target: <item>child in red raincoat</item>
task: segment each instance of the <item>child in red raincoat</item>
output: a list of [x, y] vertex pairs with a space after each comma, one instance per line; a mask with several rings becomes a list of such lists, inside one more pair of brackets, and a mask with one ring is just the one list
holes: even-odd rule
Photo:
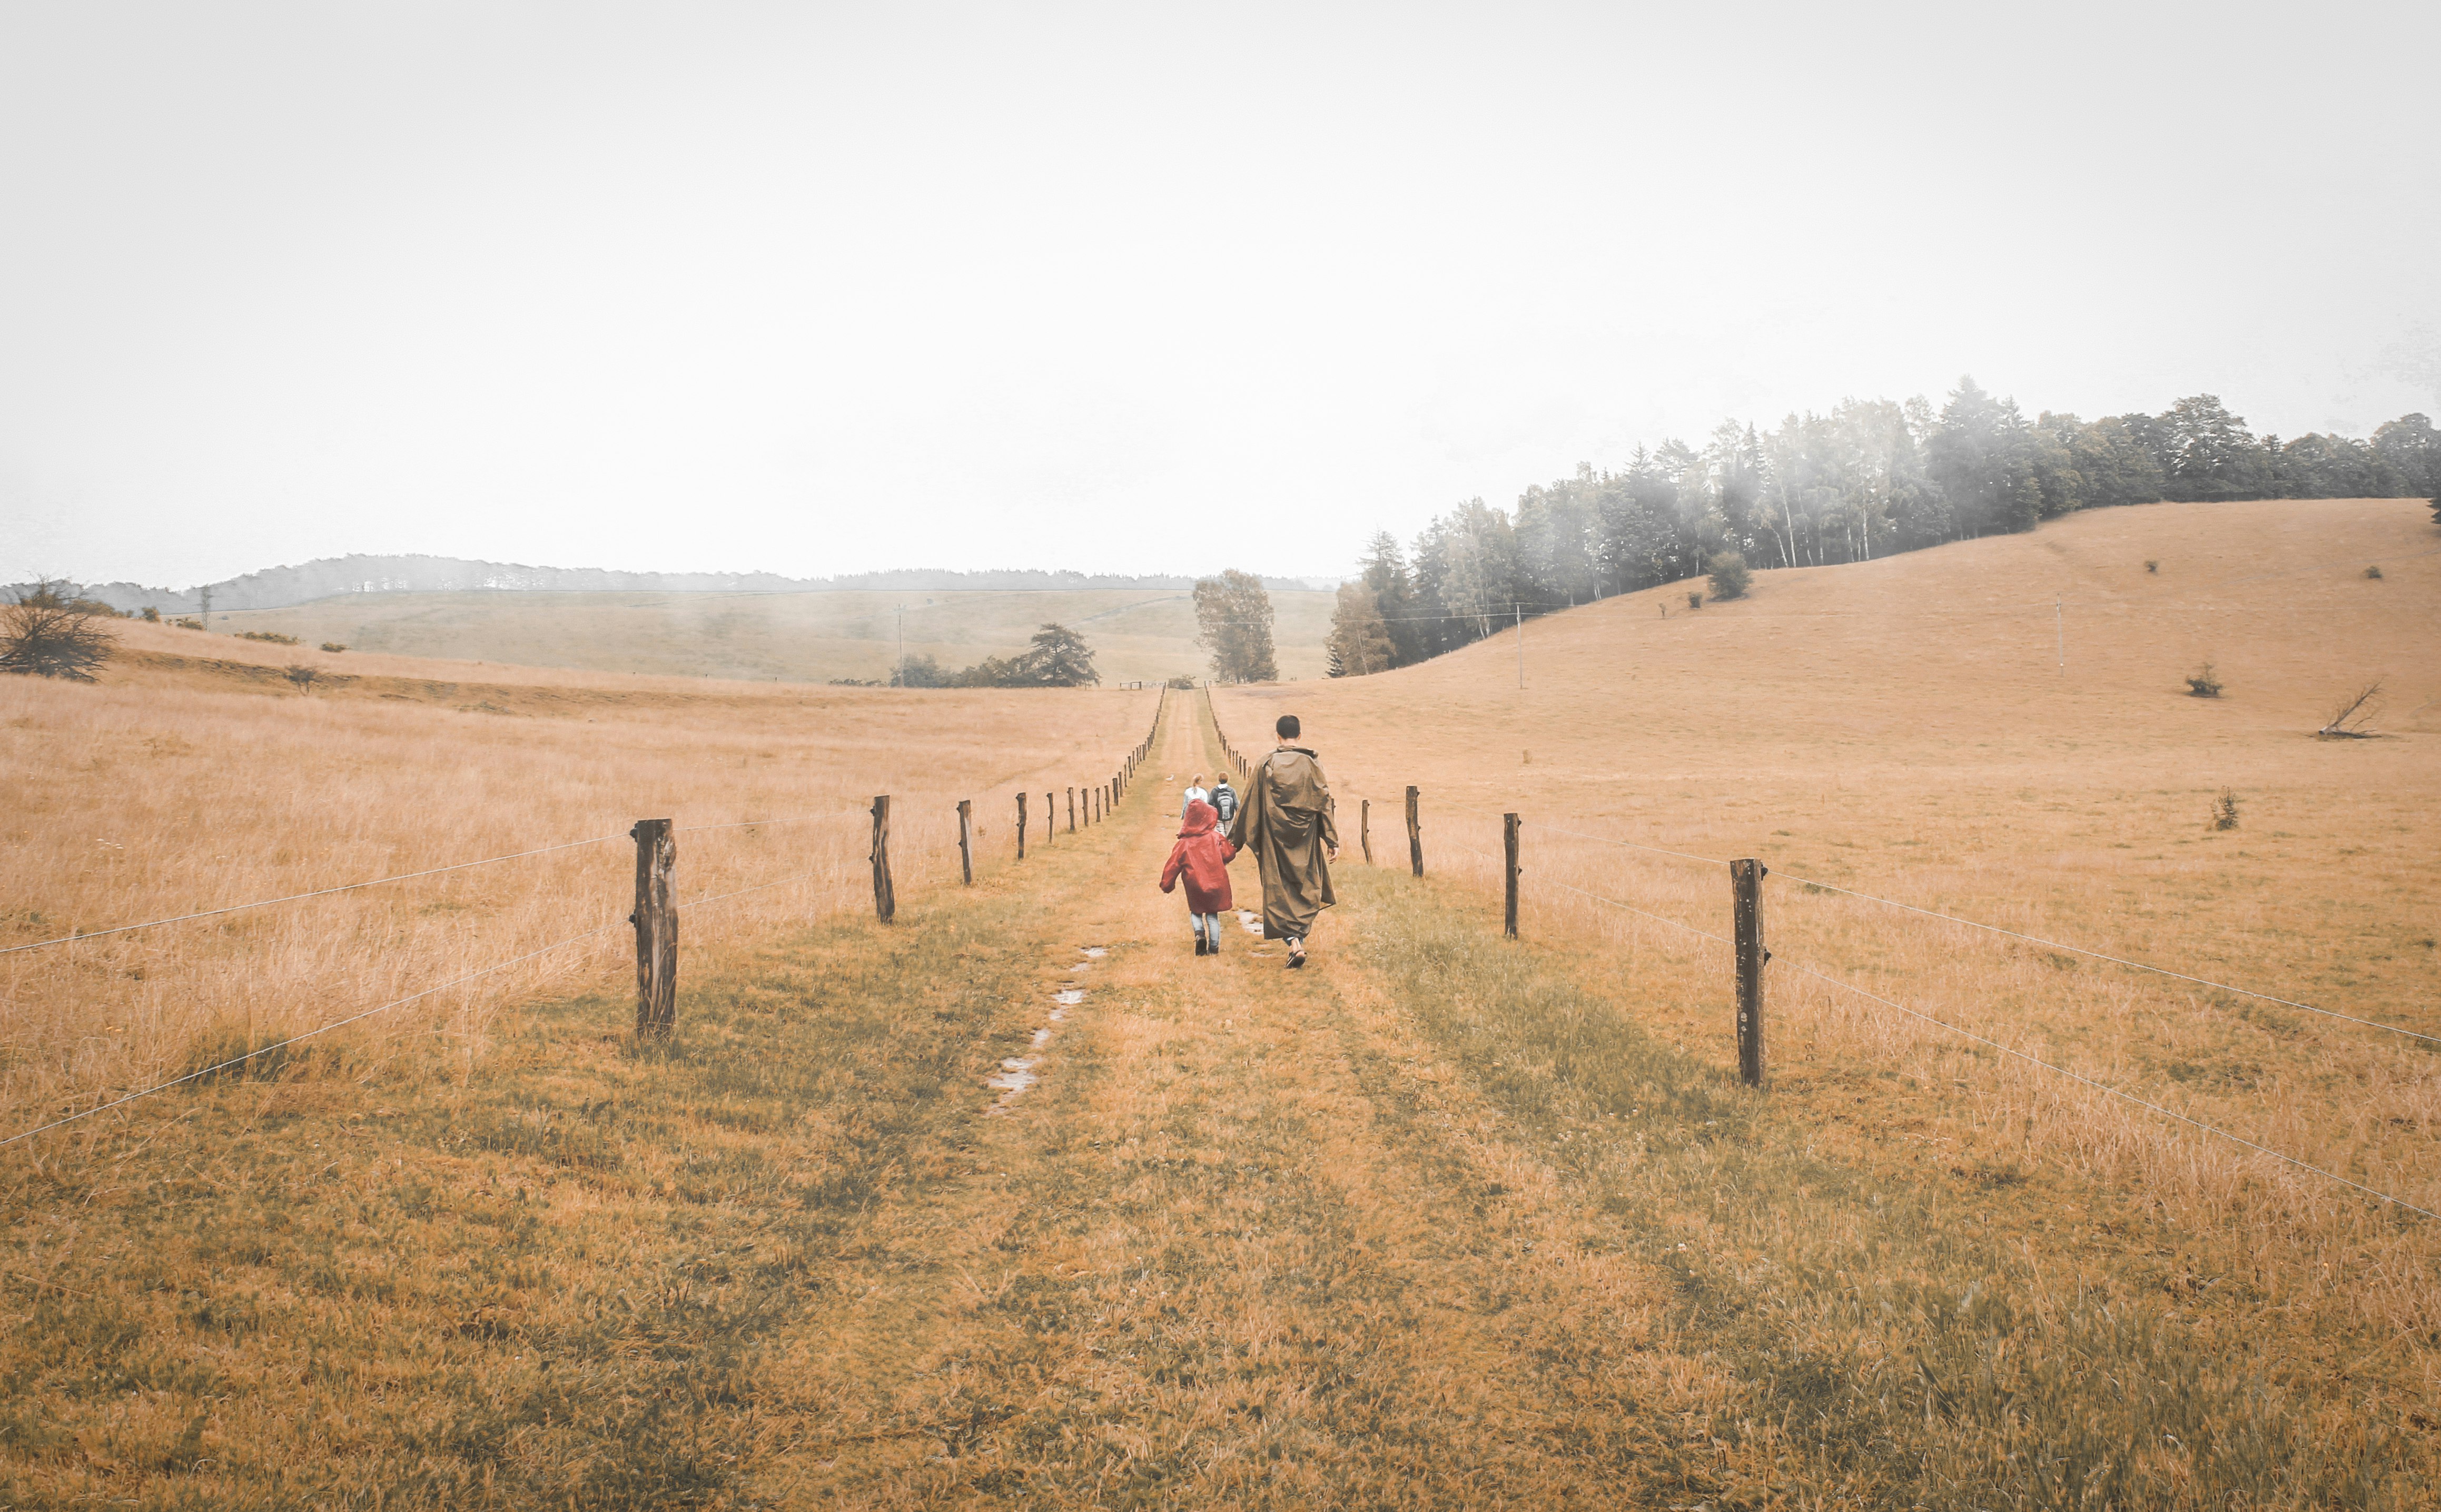
[[1220, 954], [1221, 932], [1220, 913], [1233, 907], [1233, 896], [1226, 866], [1237, 851], [1216, 829], [1218, 811], [1201, 800], [1188, 803], [1182, 829], [1163, 873], [1160, 885], [1163, 891], [1171, 892], [1184, 876], [1198, 956]]

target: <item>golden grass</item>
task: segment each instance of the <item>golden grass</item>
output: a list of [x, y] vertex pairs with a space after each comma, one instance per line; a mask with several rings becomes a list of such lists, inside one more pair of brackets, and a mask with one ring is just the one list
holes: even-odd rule
[[[906, 654], [932, 656], [951, 670], [1021, 651], [1041, 622], [1059, 621], [1078, 630], [1095, 650], [1098, 669], [1108, 683], [1204, 674], [1208, 657], [1197, 644], [1191, 597], [1182, 589], [1026, 592], [827, 592], [823, 593], [488, 592], [346, 595], [285, 608], [215, 614], [214, 631], [265, 631], [295, 636], [309, 649], [329, 640], [352, 647], [342, 665], [361, 652], [479, 659], [577, 669], [770, 680], [887, 679], [896, 660], [903, 605]], [[1279, 664], [1286, 677], [1321, 676], [1333, 594], [1285, 589], [1273, 594]]]
[[484, 1048], [490, 1016], [503, 1000], [617, 981], [627, 967], [634, 819], [677, 818], [680, 899], [682, 938], [690, 961], [719, 941], [869, 902], [867, 806], [876, 792], [894, 795], [894, 868], [902, 891], [956, 878], [955, 801], [975, 801], [978, 856], [987, 870], [1013, 852], [1013, 794], [1103, 781], [1150, 720], [1157, 693], [1099, 691], [902, 693], [724, 684], [351, 657], [356, 680], [307, 694], [275, 674], [284, 649], [235, 640], [233, 657], [185, 660], [201, 635], [131, 626], [127, 657], [93, 688], [12, 677], [0, 682], [0, 781], [15, 873], [0, 944], [13, 945], [571, 842], [599, 842], [340, 895], [0, 956], [0, 1096], [16, 1128], [577, 936], [576, 943], [371, 1021], [347, 1041], [360, 1056], [426, 1035], [447, 1041], [463, 1070]]
[[[1298, 712], [1333, 778], [1349, 838], [1358, 797], [1374, 800], [1377, 859], [1403, 865], [1397, 796], [1408, 782], [1423, 788], [1427, 861], [1437, 873], [1496, 889], [1500, 812], [1524, 814], [1526, 932], [1602, 941], [1617, 1009], [1716, 1065], [1730, 1061], [1729, 961], [1719, 944], [1564, 891], [1564, 883], [1719, 935], [1729, 932], [1726, 869], [1603, 841], [1766, 860], [1775, 1098], [1818, 1126], [1821, 1150], [1916, 1179], [1939, 1171], [1982, 1194], [1974, 1220], [2089, 1277], [2163, 1293], [2211, 1341], [2275, 1340], [2282, 1377], [2325, 1398], [2424, 1404], [2441, 1385], [2441, 1226], [1963, 1040], [1800, 973], [1807, 966], [2432, 1210], [2441, 1210], [2441, 1067], [2435, 1046], [1804, 888], [1803, 876], [2434, 1035], [2441, 1033], [2432, 900], [2441, 889], [2441, 536], [2410, 500], [2145, 507], [2069, 518], [2033, 536], [1980, 541], [1857, 567], [1761, 574], [1750, 600], [1688, 611], [1683, 587], [1615, 599], [1528, 625], [1525, 691], [1510, 637], [1404, 672], [1330, 684], [1221, 692], [1219, 715], [1248, 748], [1283, 708]], [[2382, 741], [2313, 740], [2331, 699], [2379, 675], [2392, 694]], [[2188, 697], [2181, 675], [2209, 656], [2229, 684], [2221, 700]], [[2239, 797], [2240, 828], [2211, 830], [2210, 802], [2225, 787]], [[2058, 672], [2053, 597], [2066, 601], [2067, 674]], [[2141, 1220], [2158, 1255], [2114, 1236]]]
[[[2, 1158], [0, 1503], [160, 1506], [1255, 1506], [2167, 1507], [2415, 1505], [2432, 1455], [2380, 1360], [2301, 1370], [2299, 1346], [2340, 1341], [2308, 1302], [2281, 1316], [2175, 1208], [1944, 1115], [1902, 1040], [1889, 1068], [1836, 1064], [1759, 1098], [1731, 1086], [1712, 1026], [1718, 977], [1681, 954], [1534, 921], [1523, 945], [1503, 943], [1476, 880], [1348, 868], [1305, 972], [1240, 932], [1217, 962], [1191, 956], [1180, 900], [1153, 890], [1182, 776], [1211, 760], [1177, 718], [1115, 821], [961, 887], [918, 891], [889, 928], [859, 909], [738, 931], [690, 962], [670, 1044], [637, 1048], [622, 986], [524, 1005], [443, 1078], [407, 1051], [345, 1079], [282, 1074], [194, 1086]], [[1042, 1080], [1004, 1099], [983, 1078], [1021, 1053]], [[1828, 1021], [1783, 1058], [1832, 1060]]]

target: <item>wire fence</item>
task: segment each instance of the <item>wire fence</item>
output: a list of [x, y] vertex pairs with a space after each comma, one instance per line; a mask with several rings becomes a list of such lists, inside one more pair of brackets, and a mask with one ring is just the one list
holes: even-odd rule
[[[1, 1149], [164, 1092], [242, 1068], [321, 1036], [570, 948], [627, 925], [638, 925], [645, 908], [640, 888], [638, 914], [570, 935], [452, 976], [445, 981], [249, 1047], [243, 1052], [133, 1089], [0, 1138]], [[524, 849], [504, 854], [92, 930], [84, 930], [0, 949], [0, 955], [28, 952], [185, 923], [253, 911], [597, 846], [630, 837], [630, 834], [616, 834]], [[1079, 810], [1082, 825], [1109, 817], [1139, 763], [1148, 753], [1169, 704], [1164, 690], [1143, 738], [1115, 759], [1109, 776], [1064, 788], [1092, 797]], [[875, 847], [867, 858], [880, 874], [888, 869], [886, 800], [877, 800], [877, 813], [861, 810], [672, 827], [667, 833], [697, 835], [852, 820], [875, 826]], [[710, 891], [676, 901], [684, 909], [703, 909], [745, 896], [840, 873], [835, 862], [721, 891]], [[957, 874], [971, 882], [974, 854], [970, 801], [959, 803], [955, 836], [924, 848], [931, 855], [955, 855]], [[991, 790], [1019, 802], [1044, 776], [1037, 772]], [[1055, 828], [1046, 813], [1042, 832], [1046, 839]]]
[[[2424, 1218], [2441, 1217], [2440, 1212], [2222, 1125], [1855, 984], [1813, 965], [1792, 960], [1777, 961], [1783, 967], [2036, 1070], [2373, 1198]], [[2441, 1043], [2441, 1036], [2402, 1025], [2325, 1008], [2289, 996], [2266, 992], [2105, 951], [1766, 868], [1771, 880], [2106, 963], [2160, 978], [2303, 1012], [2428, 1044]], [[1662, 925], [1707, 943], [1740, 950], [1740, 940], [1552, 876], [1538, 879], [1586, 903]], [[1572, 839], [1709, 866], [1729, 867], [1730, 861], [1692, 851], [1538, 821], [1533, 828]], [[1513, 863], [1456, 837], [1444, 836], [1443, 843], [1507, 874]], [[1252, 779], [1253, 765], [1238, 753], [1207, 695], [1206, 710], [1221, 749]], [[1442, 807], [1436, 811], [1488, 825], [1506, 821], [1478, 811]], [[1758, 962], [1778, 960], [1754, 940]], [[1350, 797], [1369, 801], [1369, 795], [1350, 791]], [[1508, 881], [1525, 873], [1520, 866]]]

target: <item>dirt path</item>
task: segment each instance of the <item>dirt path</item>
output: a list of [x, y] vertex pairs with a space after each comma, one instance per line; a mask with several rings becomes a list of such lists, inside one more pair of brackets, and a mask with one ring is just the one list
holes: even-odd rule
[[[1647, 1350], [1652, 1278], [1561, 1204], [1551, 1174], [1400, 1026], [1364, 964], [1347, 918], [1383, 879], [1351, 874], [1340, 916], [1325, 915], [1308, 970], [1284, 972], [1282, 947], [1236, 929], [1219, 959], [1195, 958], [1182, 901], [1154, 888], [1184, 776], [1215, 761], [1198, 729], [1175, 719], [1114, 821], [1076, 840], [1098, 849], [1045, 910], [1031, 1024], [1048, 1035], [1009, 1068], [1023, 1086], [971, 1124], [961, 1170], [875, 1213], [797, 1371], [788, 1402], [767, 1401], [750, 1495], [790, 1503], [834, 1500], [850, 1504], [1543, 1506], [1642, 1504], [1656, 1499], [1642, 1476], [1665, 1430], [1653, 1406], [1673, 1395], [1669, 1356]], [[1244, 904], [1259, 886], [1250, 859], [1233, 868]]]

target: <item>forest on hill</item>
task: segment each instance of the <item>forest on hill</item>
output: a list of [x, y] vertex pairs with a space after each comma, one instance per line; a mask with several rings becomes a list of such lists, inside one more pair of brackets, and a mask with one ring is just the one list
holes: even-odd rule
[[1623, 470], [1600, 472], [1582, 464], [1575, 477], [1527, 489], [1511, 512], [1473, 499], [1434, 518], [1406, 548], [1387, 531], [1373, 536], [1360, 580], [1342, 586], [1329, 648], [1331, 676], [1360, 675], [1420, 661], [1485, 637], [1511, 619], [1705, 574], [1727, 556], [1742, 567], [1815, 566], [1865, 560], [1982, 535], [2031, 531], [2041, 521], [2086, 509], [2154, 502], [2326, 497], [2428, 497], [2441, 492], [2441, 432], [2420, 412], [2383, 423], [2367, 441], [2335, 435], [2257, 436], [2214, 394], [2186, 397], [2159, 415], [2134, 413], [2093, 420], [2046, 410], [2029, 421], [2014, 400], [1993, 396], [1967, 377], [1937, 411], [1927, 399], [1844, 401], [1827, 413], [1792, 414], [1773, 430], [1728, 420], [1699, 447], [1675, 440], [1638, 449]]

